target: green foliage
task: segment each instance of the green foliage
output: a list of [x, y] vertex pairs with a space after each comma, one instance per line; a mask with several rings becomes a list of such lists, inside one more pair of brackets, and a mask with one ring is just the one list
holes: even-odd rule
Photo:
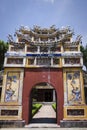
[[8, 48], [8, 43], [4, 43], [6, 42], [0, 40], [0, 70], [2, 70], [4, 61], [4, 56]]
[[56, 103], [53, 103], [52, 106], [55, 111], [56, 111]]
[[85, 47], [83, 46], [82, 45], [80, 49], [83, 54], [83, 64], [85, 65], [86, 69], [87, 72], [87, 44]]
[[32, 117], [35, 115], [42, 106], [42, 104], [40, 104], [36, 103], [38, 104], [33, 104], [32, 109]]

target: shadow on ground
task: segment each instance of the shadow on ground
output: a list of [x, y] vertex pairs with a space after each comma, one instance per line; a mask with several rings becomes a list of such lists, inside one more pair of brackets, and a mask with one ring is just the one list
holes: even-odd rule
[[56, 118], [33, 118], [31, 121], [31, 123], [54, 123], [52, 124], [56, 123]]

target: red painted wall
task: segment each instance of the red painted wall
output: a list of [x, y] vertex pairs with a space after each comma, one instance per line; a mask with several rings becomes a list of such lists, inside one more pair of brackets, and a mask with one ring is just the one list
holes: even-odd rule
[[[30, 121], [31, 120], [30, 115], [31, 103], [30, 98], [31, 100], [30, 96], [31, 98], [30, 94], [31, 94], [32, 87], [39, 83], [44, 82], [46, 82], [50, 84], [55, 88], [57, 95], [57, 124], [58, 124], [61, 122], [59, 121], [63, 119], [63, 109], [64, 99], [63, 84], [63, 74], [62, 69], [58, 69], [50, 68], [52, 69], [42, 68], [34, 68], [36, 69], [32, 68], [32, 69], [27, 68], [25, 69], [24, 78], [23, 94], [23, 99], [22, 103], [23, 107], [22, 112], [22, 117], [24, 121], [25, 119], [27, 125]], [[50, 81], [48, 78], [49, 76], [47, 75], [50, 75]]]

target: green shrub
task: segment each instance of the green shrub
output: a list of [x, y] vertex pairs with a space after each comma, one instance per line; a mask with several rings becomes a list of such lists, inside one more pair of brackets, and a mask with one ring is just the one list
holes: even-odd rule
[[56, 111], [56, 104], [54, 104], [56, 103], [52, 104], [53, 109]]
[[33, 104], [32, 109], [32, 117], [35, 115], [42, 106], [42, 104]]

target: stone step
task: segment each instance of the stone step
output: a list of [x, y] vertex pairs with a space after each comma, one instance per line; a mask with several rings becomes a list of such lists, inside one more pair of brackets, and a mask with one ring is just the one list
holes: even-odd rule
[[31, 124], [24, 126], [27, 128], [58, 128], [61, 127], [56, 124], [41, 123], [29, 123]]
[[40, 103], [44, 105], [52, 105], [53, 103], [57, 103], [55, 102], [32, 102], [35, 103]]
[[[87, 128], [9, 128], [9, 130], [87, 130]], [[0, 128], [0, 130], [7, 130], [7, 128]]]

